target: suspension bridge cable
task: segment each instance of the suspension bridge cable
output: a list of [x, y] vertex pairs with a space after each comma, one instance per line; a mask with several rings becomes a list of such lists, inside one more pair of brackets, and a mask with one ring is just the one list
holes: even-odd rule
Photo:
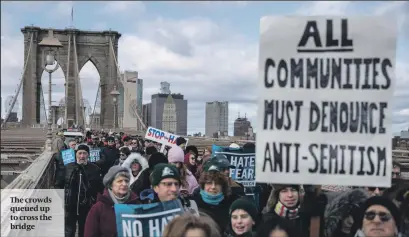
[[98, 98], [100, 91], [101, 82], [99, 82], [98, 88], [95, 100], [93, 109], [90, 120], [91, 120], [90, 123], [90, 128], [92, 128], [94, 116], [97, 103]]
[[65, 99], [64, 118], [64, 122], [67, 126], [68, 128], [67, 115], [68, 115], [67, 111], [68, 105], [67, 107], [68, 101], [68, 96], [67, 98], [68, 90], [69, 75], [70, 65], [70, 55], [71, 49], [70, 51], [71, 43], [71, 39], [72, 35], [73, 34], [69, 33], [68, 46], [68, 50], [67, 67], [67, 71], [65, 81]]
[[[113, 46], [112, 41], [110, 36], [109, 39], [110, 48], [112, 51], [112, 53], [116, 67], [117, 71], [117, 75], [119, 79], [120, 83], [122, 81], [123, 84], [125, 84], [124, 78], [123, 80], [120, 75], [121, 75], [120, 72], [119, 66], [116, 58], [115, 53], [113, 49]], [[143, 121], [140, 117], [137, 110], [136, 112], [134, 107], [133, 109], [133, 106], [131, 106], [133, 110], [136, 115], [138, 120], [142, 126], [146, 131], [147, 127]], [[130, 94], [129, 97], [129, 98], [131, 102]]]
[[23, 71], [21, 76], [20, 83], [17, 90], [16, 95], [15, 95], [11, 104], [11, 107], [6, 115], [5, 119], [2, 125], [0, 126], [4, 127], [6, 123], [9, 118], [10, 114], [13, 109], [20, 91], [23, 84], [24, 78], [24, 77], [31, 54], [31, 50], [33, 42], [34, 34], [34, 32], [31, 32], [30, 37], [30, 42], [28, 51], [26, 61], [24, 65]]

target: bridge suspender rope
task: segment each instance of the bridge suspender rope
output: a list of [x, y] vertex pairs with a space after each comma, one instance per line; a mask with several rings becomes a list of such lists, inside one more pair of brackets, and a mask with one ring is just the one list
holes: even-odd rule
[[[83, 111], [82, 113], [83, 103], [81, 89], [79, 77], [78, 60], [77, 50], [76, 43], [76, 37], [73, 37], [74, 54], [75, 64], [74, 62], [75, 70], [75, 84], [76, 100], [76, 122], [78, 126], [79, 124], [80, 114], [81, 112], [83, 123], [84, 121]], [[82, 124], [85, 125], [85, 123]], [[78, 107], [79, 105], [79, 109]]]
[[67, 96], [68, 88], [69, 75], [70, 65], [70, 56], [71, 48], [70, 50], [71, 44], [71, 39], [72, 35], [73, 34], [69, 33], [68, 46], [68, 52], [67, 65], [67, 69], [65, 81], [65, 97], [64, 120], [63, 124], [68, 128], [67, 113], [67, 108], [68, 100]]
[[[116, 67], [117, 71], [117, 75], [119, 79], [119, 80], [124, 82], [122, 78], [121, 79], [121, 74], [120, 72], [118, 63], [116, 58], [115, 53], [113, 49], [113, 46], [112, 41], [110, 36], [109, 38], [109, 42], [110, 46]], [[131, 106], [136, 115], [138, 120], [142, 126], [145, 131], [147, 128], [143, 121], [140, 117], [138, 113], [139, 112], [134, 110], [136, 109]]]
[[101, 81], [99, 81], [98, 89], [97, 92], [95, 100], [94, 105], [91, 116], [90, 121], [90, 128], [92, 128], [93, 124], [94, 116], [97, 103], [99, 94], [100, 93]]
[[16, 94], [14, 97], [9, 110], [2, 125], [0, 126], [4, 127], [9, 117], [11, 112], [13, 109], [20, 91], [23, 84], [24, 78], [24, 77], [28, 63], [29, 60], [31, 55], [31, 50], [33, 42], [33, 38], [34, 34], [35, 33], [31, 32], [30, 37], [30, 42], [28, 51], [25, 64], [24, 65], [23, 71], [21, 76], [20, 83], [17, 90]]

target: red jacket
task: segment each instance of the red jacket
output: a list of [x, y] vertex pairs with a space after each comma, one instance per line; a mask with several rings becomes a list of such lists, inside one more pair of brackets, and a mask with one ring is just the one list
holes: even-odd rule
[[[118, 236], [117, 233], [116, 220], [114, 207], [114, 203], [111, 198], [109, 194], [107, 189], [105, 189], [103, 195], [98, 194], [97, 201], [92, 207], [89, 212], [86, 220], [84, 233], [84, 237], [114, 237]], [[141, 204], [138, 199], [137, 195], [131, 192], [130, 197], [125, 204]]]

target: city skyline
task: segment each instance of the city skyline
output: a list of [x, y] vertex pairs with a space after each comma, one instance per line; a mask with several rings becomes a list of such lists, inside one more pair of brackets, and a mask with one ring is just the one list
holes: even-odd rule
[[[97, 2], [93, 3], [79, 2], [2, 2], [2, 88], [2, 118], [5, 111], [4, 100], [16, 90], [23, 66], [23, 36], [20, 31], [22, 27], [33, 24], [42, 27], [53, 27], [63, 29], [69, 26], [72, 3], [74, 6], [74, 26], [79, 29], [105, 30], [112, 29], [122, 33], [119, 45], [118, 59], [121, 70], [139, 71], [140, 78], [144, 78], [143, 104], [150, 102], [152, 94], [157, 93], [159, 81], [167, 81], [172, 84], [173, 90], [184, 94], [188, 101], [188, 134], [205, 131], [205, 101], [229, 101], [229, 134], [233, 132], [233, 125], [237, 112], [246, 113], [253, 126], [256, 127], [255, 117], [257, 112], [255, 102], [256, 97], [257, 57], [260, 16], [268, 15], [357, 14], [397, 15], [401, 30], [399, 34], [397, 46], [397, 62], [395, 98], [393, 112], [393, 132], [397, 133], [409, 126], [409, 57], [409, 20], [403, 15], [409, 4], [405, 2], [293, 2], [286, 3], [272, 2], [187, 2], [183, 3], [169, 2], [165, 3], [153, 2]], [[99, 77], [97, 69], [89, 61], [81, 71], [80, 75], [84, 96], [92, 105], [95, 99]], [[64, 94], [64, 76], [60, 70], [53, 74], [53, 101], [60, 101]], [[235, 13], [229, 15], [223, 14], [227, 10]], [[45, 104], [48, 105], [47, 94], [45, 94]], [[122, 24], [131, 20], [136, 23]], [[47, 79], [43, 73], [42, 82]], [[89, 12], [90, 7], [96, 11]], [[51, 14], [44, 14], [45, 10]]]

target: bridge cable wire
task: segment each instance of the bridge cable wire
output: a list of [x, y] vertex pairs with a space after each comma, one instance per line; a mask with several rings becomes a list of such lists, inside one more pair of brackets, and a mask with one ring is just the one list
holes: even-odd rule
[[75, 74], [76, 90], [76, 97], [77, 101], [76, 106], [76, 122], [78, 126], [79, 120], [81, 117], [82, 121], [81, 121], [84, 126], [85, 126], [85, 120], [83, 110], [83, 105], [82, 92], [80, 82], [79, 74], [78, 61], [77, 48], [76, 41], [76, 37], [73, 37], [74, 53], [74, 57], [75, 61], [74, 66], [75, 64], [75, 70], [76, 76]]
[[24, 65], [23, 71], [21, 75], [20, 83], [17, 90], [16, 95], [15, 95], [11, 104], [11, 106], [5, 118], [3, 123], [2, 123], [1, 127], [5, 127], [5, 125], [9, 118], [10, 114], [13, 109], [18, 97], [20, 91], [24, 81], [24, 76], [27, 68], [28, 62], [31, 56], [31, 50], [33, 42], [34, 34], [34, 32], [31, 32], [30, 37], [30, 42], [28, 51], [25, 64]]
[[70, 65], [70, 60], [71, 46], [71, 42], [72, 34], [70, 33], [69, 32], [68, 47], [67, 69], [65, 81], [65, 95], [64, 116], [64, 120], [63, 124], [64, 124], [68, 127], [67, 115], [68, 115], [67, 111], [68, 105], [67, 107], [68, 101], [68, 96], [67, 98], [68, 90], [69, 75]]
[[[126, 81], [125, 80], [125, 79], [121, 77], [121, 75], [118, 63], [116, 58], [115, 53], [113, 49], [113, 46], [111, 37], [109, 37], [109, 40], [110, 48], [112, 51], [112, 53], [116, 67], [117, 71], [117, 75], [120, 82], [124, 85]], [[136, 112], [135, 109], [133, 106], [131, 106], [133, 110], [136, 115], [138, 120], [142, 126], [145, 131], [147, 128], [147, 127], [143, 121], [140, 117], [137, 110]], [[129, 97], [129, 98], [131, 102], [130, 94]]]
[[94, 117], [95, 111], [97, 104], [99, 94], [100, 94], [101, 81], [100, 79], [97, 92], [95, 100], [94, 105], [91, 116], [90, 121], [90, 128], [92, 128], [93, 124]]

